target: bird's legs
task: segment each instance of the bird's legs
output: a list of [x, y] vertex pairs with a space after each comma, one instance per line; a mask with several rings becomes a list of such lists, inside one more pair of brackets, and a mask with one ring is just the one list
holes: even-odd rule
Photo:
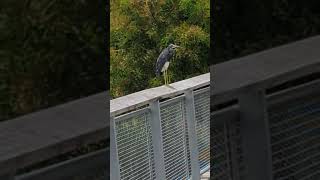
[[168, 84], [170, 84], [170, 77], [167, 73], [168, 79]]
[[164, 70], [163, 73], [165, 84], [166, 85], [168, 85], [170, 82], [170, 78], [168, 74], [168, 71], [166, 70]]
[[165, 85], [167, 84], [166, 79], [166, 71], [163, 72], [163, 73]]
[[166, 74], [166, 85], [170, 84], [169, 83], [169, 79], [168, 72], [169, 71], [165, 70]]
[[166, 85], [168, 85], [168, 77], [167, 70], [165, 71], [166, 73]]
[[165, 71], [165, 85], [167, 85], [167, 71], [165, 69], [164, 73]]

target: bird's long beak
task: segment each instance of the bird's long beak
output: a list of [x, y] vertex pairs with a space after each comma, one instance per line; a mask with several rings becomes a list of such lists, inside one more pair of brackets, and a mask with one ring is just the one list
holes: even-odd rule
[[181, 47], [177, 45], [173, 45], [175, 49], [176, 48], [179, 47], [177, 48]]

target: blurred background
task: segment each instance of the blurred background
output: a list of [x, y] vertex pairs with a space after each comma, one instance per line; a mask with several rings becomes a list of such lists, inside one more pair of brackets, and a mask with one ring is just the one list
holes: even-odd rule
[[212, 47], [212, 58], [209, 64], [215, 64], [235, 58], [243, 56], [284, 44], [302, 39], [308, 37], [316, 35], [320, 33], [320, 1], [314, 0], [303, 1], [299, 0], [215, 0], [213, 3], [213, 25], [212, 38], [213, 42]]
[[0, 99], [0, 121], [48, 107], [52, 106], [100, 92], [105, 91], [108, 85], [107, 81], [105, 53], [106, 54], [104, 39], [106, 26], [105, 21], [106, 17], [105, 2], [101, 0], [95, 0], [88, 2], [85, 0], [78, 1], [70, 0], [45, 0], [41, 1], [31, 0], [0, 0]]

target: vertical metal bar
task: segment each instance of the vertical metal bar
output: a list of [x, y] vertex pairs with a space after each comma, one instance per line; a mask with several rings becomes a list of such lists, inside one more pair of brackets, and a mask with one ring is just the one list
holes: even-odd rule
[[231, 151], [230, 147], [231, 143], [230, 145], [230, 139], [232, 139], [228, 136], [230, 136], [229, 132], [229, 128], [228, 123], [230, 123], [230, 121], [226, 121], [228, 122], [225, 122], [223, 126], [224, 136], [224, 141], [226, 157], [227, 166], [227, 170], [226, 170], [228, 173], [228, 178], [229, 180], [233, 180], [233, 176], [232, 165], [231, 166], [232, 161], [231, 156], [230, 158], [231, 152], [229, 151]]
[[244, 162], [246, 166], [247, 170], [247, 180], [273, 180], [272, 167], [272, 158], [270, 142], [269, 122], [268, 122], [266, 101], [265, 94], [265, 90], [251, 89], [246, 89], [239, 95], [240, 120], [240, 124], [243, 147]]
[[110, 117], [110, 179], [113, 180], [120, 180], [120, 171], [119, 160], [117, 150], [116, 137], [115, 122], [114, 117]]
[[197, 139], [196, 128], [195, 109], [193, 90], [189, 90], [185, 92], [186, 115], [188, 130], [189, 140], [189, 144], [191, 163], [191, 179], [194, 180], [200, 180], [200, 173], [199, 154]]
[[233, 119], [226, 122], [227, 123], [227, 127], [229, 130], [229, 138], [230, 144], [229, 142], [230, 147], [231, 161], [232, 179], [233, 180], [238, 180], [240, 179], [239, 164], [237, 152], [237, 145], [235, 136], [236, 132], [236, 124], [237, 119]]
[[166, 179], [165, 169], [165, 165], [163, 149], [162, 134], [160, 110], [160, 105], [158, 100], [156, 100], [151, 102], [150, 101], [151, 117], [151, 127], [152, 139], [154, 155], [155, 165], [155, 169], [156, 179], [158, 180], [162, 180]]

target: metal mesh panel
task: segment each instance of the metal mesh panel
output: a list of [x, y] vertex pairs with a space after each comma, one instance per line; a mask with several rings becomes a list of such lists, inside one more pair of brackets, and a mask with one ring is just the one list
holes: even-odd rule
[[230, 174], [231, 174], [231, 170], [230, 166], [231, 164], [230, 155], [230, 151], [228, 139], [226, 129], [224, 125], [220, 126], [217, 126], [211, 129], [211, 136], [213, 145], [212, 146], [212, 164], [211, 171], [210, 175], [213, 180], [226, 180], [231, 179]]
[[161, 121], [163, 141], [164, 158], [165, 162], [166, 179], [171, 180], [187, 179], [189, 174], [187, 149], [186, 136], [185, 119], [184, 110], [185, 106], [183, 97], [178, 99], [171, 100], [161, 105]]
[[196, 131], [197, 135], [198, 146], [199, 152], [199, 156], [200, 170], [206, 170], [210, 165], [210, 96], [209, 91], [207, 91], [200, 93], [196, 94], [194, 98], [195, 106]]
[[[185, 120], [185, 133], [186, 143], [187, 159], [188, 165], [189, 177], [191, 177], [191, 154], [189, 144], [190, 146], [189, 141], [190, 143], [189, 139], [188, 128], [187, 120]], [[186, 107], [184, 104], [184, 115], [188, 114], [187, 113]]]
[[126, 180], [134, 180], [139, 179], [144, 180], [155, 179], [154, 160], [153, 156], [152, 143], [151, 131], [150, 124], [150, 113], [146, 111], [142, 113], [138, 113], [127, 118], [115, 119], [116, 141], [118, 153], [121, 179]]
[[210, 133], [211, 143], [212, 141], [211, 150], [211, 160], [210, 173], [211, 179], [216, 180], [221, 180], [225, 179], [231, 180], [235, 179], [246, 180], [246, 170], [245, 165], [243, 161], [243, 157], [242, 146], [240, 131], [240, 119], [230, 119], [229, 122], [224, 122], [223, 124], [215, 125], [214, 128], [210, 129], [211, 135]]
[[292, 100], [276, 106], [269, 109], [270, 128], [271, 138], [274, 179], [280, 180], [285, 179], [308, 179], [313, 180], [320, 179], [320, 97], [316, 95]]
[[243, 160], [242, 141], [240, 133], [240, 119], [236, 119], [238, 120], [234, 120], [232, 124], [231, 124], [233, 129], [232, 129], [231, 133], [232, 145], [235, 149], [233, 150], [235, 151], [233, 155], [235, 160], [235, 162], [237, 165], [238, 166], [232, 168], [238, 168], [234, 171], [237, 171], [237, 174], [233, 174], [234, 179], [238, 179], [234, 177], [238, 175], [240, 180], [245, 180], [246, 178], [246, 168]]

